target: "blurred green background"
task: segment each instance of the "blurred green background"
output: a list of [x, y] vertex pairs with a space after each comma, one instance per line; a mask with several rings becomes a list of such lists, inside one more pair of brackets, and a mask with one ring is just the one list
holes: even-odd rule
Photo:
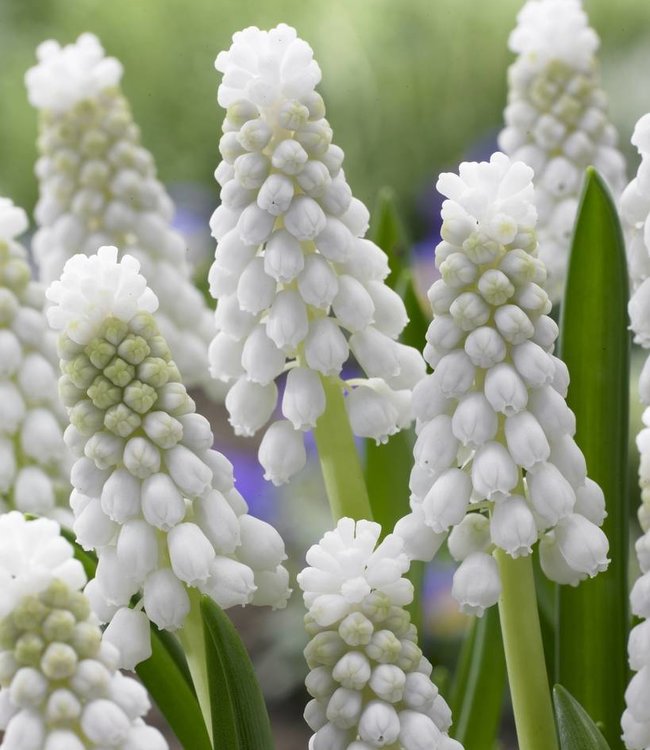
[[[35, 158], [36, 118], [26, 99], [22, 75], [34, 62], [34, 46], [50, 37], [67, 44], [84, 31], [96, 32], [108, 52], [125, 64], [124, 87], [142, 131], [144, 144], [153, 152], [163, 181], [203, 183], [219, 197], [213, 179], [222, 114], [216, 103], [217, 74], [212, 65], [217, 52], [229, 45], [232, 32], [251, 24], [267, 28], [281, 21], [289, 22], [312, 45], [323, 72], [322, 90], [337, 143], [346, 151], [346, 171], [354, 193], [372, 206], [378, 187], [388, 183], [396, 189], [402, 209], [414, 227], [416, 196], [435, 182], [437, 172], [456, 163], [473, 143], [499, 128], [506, 95], [506, 69], [512, 57], [505, 44], [521, 2], [517, 0], [328, 0], [109, 0], [0, 0], [0, 192], [31, 210], [37, 197], [32, 165]], [[585, 7], [602, 39], [601, 57], [614, 120], [620, 129], [622, 141], [628, 142], [633, 122], [650, 107], [645, 71], [650, 65], [650, 4], [645, 0], [586, 0]]]

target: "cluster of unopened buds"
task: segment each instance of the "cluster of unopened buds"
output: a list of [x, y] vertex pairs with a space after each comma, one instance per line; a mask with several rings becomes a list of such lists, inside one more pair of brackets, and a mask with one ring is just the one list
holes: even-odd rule
[[[223, 159], [214, 174], [221, 188], [221, 202], [210, 223], [218, 247], [210, 274], [210, 292], [218, 300], [215, 320], [218, 332], [210, 348], [211, 374], [230, 385], [225, 401], [235, 433], [251, 436], [270, 420], [278, 402], [277, 378], [286, 371], [281, 407], [283, 419], [271, 423], [263, 438], [258, 453], [266, 478], [278, 484], [288, 481], [307, 461], [302, 433], [315, 427], [327, 404], [322, 379], [331, 379], [348, 392], [345, 402], [354, 433], [381, 442], [411, 423], [410, 394], [426, 369], [418, 351], [396, 341], [408, 320], [403, 301], [384, 281], [390, 271], [385, 253], [365, 236], [369, 220], [368, 210], [353, 196], [342, 169], [343, 151], [333, 143], [322, 97], [314, 90], [322, 75], [309, 47], [292, 28], [282, 24], [267, 32], [252, 27], [234, 35], [232, 47], [218, 56], [215, 67], [224, 74], [217, 98], [226, 111], [220, 150]], [[340, 380], [351, 351], [366, 377]]]

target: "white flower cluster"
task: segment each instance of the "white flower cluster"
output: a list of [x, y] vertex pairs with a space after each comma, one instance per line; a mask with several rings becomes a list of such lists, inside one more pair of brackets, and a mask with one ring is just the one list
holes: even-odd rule
[[0, 709], [0, 729], [4, 730], [3, 750], [102, 750], [109, 747], [118, 750], [167, 750], [168, 745], [158, 730], [146, 725], [142, 718], [151, 707], [146, 691], [136, 680], [124, 676], [117, 670], [118, 652], [114, 646], [102, 640], [101, 630], [87, 598], [80, 590], [86, 580], [82, 565], [74, 559], [71, 545], [60, 536], [58, 524], [48, 519], [27, 520], [19, 513], [14, 511], [0, 517]]
[[[74, 530], [82, 546], [96, 549], [99, 559], [96, 576], [86, 590], [101, 621], [111, 621], [105, 636], [121, 648], [124, 666], [132, 667], [147, 656], [150, 647], [148, 618], [160, 628], [174, 630], [182, 626], [190, 607], [188, 587], [194, 587], [224, 607], [249, 603], [283, 607], [288, 597], [288, 573], [281, 563], [286, 557], [281, 537], [271, 526], [247, 514], [247, 504], [233, 485], [232, 464], [212, 447], [213, 437], [208, 421], [197, 412], [184, 387], [168, 347], [151, 314], [158, 302], [138, 271], [139, 263], [127, 254], [118, 262], [118, 249], [104, 246], [95, 256], [76, 255], [67, 262], [62, 277], [46, 291], [53, 306], [46, 311], [51, 325], [62, 332], [59, 342], [62, 373], [60, 392], [71, 419], [64, 437], [77, 459], [72, 469]], [[132, 597], [142, 593], [142, 610], [129, 608]]]
[[413, 600], [413, 585], [403, 576], [409, 568], [409, 559], [403, 551], [403, 541], [392, 533], [378, 545], [381, 527], [375, 523], [342, 518], [334, 531], [327, 532], [319, 543], [308, 550], [306, 558], [309, 566], [297, 576], [309, 611], [304, 621], [312, 639], [304, 651], [310, 671], [306, 679], [307, 689], [313, 698], [306, 707], [305, 719], [314, 732], [309, 745], [310, 750], [370, 750], [383, 747], [401, 750], [462, 750], [462, 745], [446, 735], [451, 723], [451, 711], [431, 679], [432, 666], [417, 645], [417, 631], [404, 607]]
[[514, 159], [523, 161], [534, 169], [538, 223], [539, 255], [548, 270], [547, 289], [553, 303], [561, 301], [566, 276], [570, 244], [583, 172], [590, 164], [597, 168], [617, 198], [625, 183], [625, 163], [617, 147], [617, 134], [607, 115], [607, 100], [601, 86], [595, 53], [599, 43], [596, 33], [590, 28], [580, 0], [528, 0], [518, 15], [518, 27], [510, 35], [509, 47], [520, 56], [509, 69], [509, 98], [505, 113], [506, 126], [499, 136], [499, 147]]
[[214, 174], [221, 187], [221, 203], [211, 219], [211, 230], [218, 243], [210, 277], [211, 294], [217, 299], [216, 324], [218, 332], [209, 351], [212, 376], [230, 385], [226, 403], [235, 433], [250, 436], [267, 423], [276, 407], [278, 392], [275, 381], [282, 372], [288, 371], [281, 408], [284, 419], [271, 424], [263, 438], [258, 456], [270, 481], [284, 483], [305, 464], [302, 432], [313, 428], [326, 407], [322, 378], [337, 378], [352, 352], [367, 377], [347, 383], [346, 404], [354, 433], [382, 442], [411, 422], [410, 395], [414, 384], [424, 375], [425, 367], [419, 352], [395, 341], [408, 321], [402, 299], [383, 282], [389, 272], [386, 255], [365, 236], [370, 215], [364, 205], [353, 197], [342, 169], [343, 151], [332, 143], [332, 130], [325, 117], [325, 104], [314, 88], [322, 76], [309, 45], [297, 37], [294, 29], [282, 24], [268, 32], [252, 27], [234, 35], [232, 47], [218, 56], [215, 67], [224, 74], [217, 100], [227, 111], [219, 148], [223, 159]]
[[139, 260], [149, 284], [162, 301], [157, 320], [188, 386], [202, 384], [214, 393], [219, 390], [209, 376], [207, 350], [214, 333], [212, 316], [202, 296], [192, 283], [184, 238], [171, 227], [174, 207], [162, 184], [156, 179], [154, 159], [140, 144], [139, 130], [133, 121], [129, 106], [119, 87], [122, 69], [118, 61], [104, 56], [104, 51], [95, 35], [83, 34], [75, 43], [62, 48], [54, 41], [45, 42], [37, 50], [39, 63], [27, 72], [26, 81], [30, 102], [40, 110], [39, 159], [35, 167], [40, 184], [40, 198], [34, 214], [40, 227], [34, 238], [33, 246], [42, 282], [48, 284], [59, 277], [67, 259], [77, 253], [93, 254], [101, 245], [115, 245]]
[[32, 280], [25, 250], [14, 238], [28, 228], [25, 212], [6, 199], [0, 197], [0, 513], [14, 507], [23, 512], [50, 516], [66, 524], [70, 524], [70, 515], [66, 508], [70, 488], [69, 481], [70, 457], [62, 437], [66, 419], [59, 402], [57, 390], [56, 355], [53, 336], [47, 327], [43, 313], [44, 292], [41, 286]]
[[548, 314], [552, 305], [543, 287], [546, 269], [537, 257], [531, 168], [496, 152], [489, 162], [460, 164], [460, 174], [441, 174], [437, 188], [447, 199], [442, 205], [442, 240], [436, 249], [436, 264], [442, 276], [428, 291], [433, 313], [423, 356], [435, 370], [414, 388], [413, 410], [418, 422], [411, 483], [411, 514], [397, 523], [396, 531], [403, 535], [412, 557], [430, 559], [451, 527], [447, 545], [453, 557], [462, 563], [454, 575], [453, 594], [466, 612], [480, 615], [500, 597], [500, 581], [496, 562], [490, 551], [497, 546], [513, 557], [528, 555], [539, 538], [542, 569], [551, 580], [572, 585], [607, 568], [608, 541], [599, 527], [605, 515], [604, 496], [597, 484], [586, 477], [585, 459], [573, 439], [575, 419], [565, 400], [568, 383], [568, 368], [551, 353], [559, 330]]
[[[625, 696], [627, 708], [622, 717], [623, 738], [629, 750], [647, 750], [650, 746], [650, 708], [648, 701], [650, 686], [650, 357], [648, 357], [640, 374], [639, 395], [645, 409], [643, 416], [644, 427], [636, 438], [640, 456], [639, 476], [642, 502], [638, 513], [643, 535], [635, 544], [641, 575], [635, 583], [630, 596], [632, 613], [644, 621], [632, 628], [628, 642], [629, 662], [636, 675], [632, 678]], [[623, 192], [620, 203], [621, 215], [625, 232], [630, 274], [633, 292], [628, 307], [635, 342], [646, 348], [650, 348], [650, 114], [646, 114], [637, 122], [631, 141], [639, 150], [641, 161], [637, 174]]]

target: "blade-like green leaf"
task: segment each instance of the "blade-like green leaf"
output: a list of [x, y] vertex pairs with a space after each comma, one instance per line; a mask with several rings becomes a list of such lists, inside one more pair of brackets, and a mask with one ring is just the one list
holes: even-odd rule
[[183, 747], [201, 750], [212, 750], [212, 746], [193, 688], [187, 678], [187, 665], [182, 669], [179, 664], [178, 644], [172, 635], [157, 630], [152, 626], [151, 632], [152, 656], [137, 666], [135, 670]]
[[607, 742], [588, 714], [580, 704], [563, 686], [558, 684], [554, 686], [553, 695], [554, 706], [561, 750], [612, 750]]
[[604, 490], [608, 515], [603, 528], [609, 540], [611, 562], [608, 570], [574, 588], [560, 587], [558, 617], [557, 680], [567, 688], [603, 728], [604, 735], [613, 749], [622, 748], [619, 724], [627, 678], [626, 641], [628, 625], [628, 609], [626, 576], [628, 549], [627, 535], [628, 515], [627, 480], [629, 361], [629, 341], [627, 313], [628, 285], [624, 243], [616, 210], [605, 184], [594, 169], [590, 168], [587, 173], [575, 231], [561, 319], [561, 355], [568, 367], [571, 378], [567, 401], [577, 417], [576, 441], [585, 456], [589, 475]]
[[408, 263], [409, 257], [409, 238], [403, 223], [400, 218], [396, 205], [396, 198], [394, 190], [389, 187], [384, 187], [379, 190], [373, 213], [373, 218], [369, 237], [374, 242], [387, 254], [391, 271], [395, 280]]
[[461, 652], [458, 668], [450, 694], [450, 704], [454, 721], [451, 731], [452, 736], [463, 744], [466, 750], [485, 750], [494, 746], [500, 721], [506, 681], [506, 669], [497, 608], [493, 607], [488, 609], [482, 618], [474, 618]]
[[[170, 633], [159, 630], [151, 624], [152, 657], [136, 666], [136, 672], [183, 747], [199, 750], [213, 750], [198, 703], [185, 658], [177, 639]], [[75, 556], [82, 564], [89, 579], [94, 577], [97, 565], [97, 559], [94, 553], [84, 550], [78, 543], [73, 532], [63, 527], [60, 533], [73, 545]]]
[[264, 699], [247, 652], [230, 620], [213, 601], [203, 597], [201, 607], [205, 631], [215, 748], [226, 750], [273, 750], [274, 746], [269, 719]]

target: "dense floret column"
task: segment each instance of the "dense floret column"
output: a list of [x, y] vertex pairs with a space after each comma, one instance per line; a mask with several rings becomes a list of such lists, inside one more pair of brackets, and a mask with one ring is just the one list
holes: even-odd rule
[[7, 199], [0, 198], [0, 513], [13, 508], [26, 513], [49, 516], [69, 527], [72, 517], [68, 510], [70, 455], [62, 438], [67, 419], [58, 397], [57, 384], [55, 337], [49, 330], [43, 314], [44, 290], [32, 277], [25, 249], [14, 239], [27, 229], [26, 213]]
[[393, 750], [462, 750], [462, 745], [447, 735], [452, 722], [451, 711], [431, 679], [432, 667], [418, 646], [416, 629], [404, 607], [413, 600], [413, 586], [404, 576], [410, 565], [400, 537], [390, 534], [378, 545], [381, 528], [375, 523], [344, 518], [306, 553], [309, 566], [297, 576], [308, 612], [305, 621], [311, 640], [304, 651], [310, 671], [306, 679], [307, 689], [313, 698], [306, 707], [305, 718], [314, 733], [309, 744], [310, 750], [370, 750], [381, 747]]
[[509, 96], [504, 115], [506, 127], [499, 136], [499, 147], [512, 158], [523, 161], [534, 169], [538, 222], [539, 256], [547, 268], [546, 289], [553, 303], [561, 302], [566, 278], [571, 239], [584, 169], [590, 165], [596, 166], [617, 199], [625, 184], [625, 162], [617, 147], [617, 133], [607, 116], [607, 98], [602, 88], [595, 54], [600, 41], [589, 23], [580, 0], [528, 0], [518, 15], [518, 23], [509, 40], [510, 49], [519, 56], [509, 69]]
[[123, 66], [114, 58], [105, 56], [99, 41], [91, 34], [82, 34], [75, 43], [62, 47], [55, 41], [46, 41], [37, 49], [38, 63], [25, 74], [30, 103], [39, 110], [39, 158], [35, 166], [41, 193], [34, 215], [40, 227], [32, 242], [41, 280], [47, 285], [59, 277], [67, 259], [77, 253], [93, 254], [101, 245], [113, 245], [137, 258], [152, 289], [159, 296], [158, 322], [187, 386], [203, 385], [210, 393], [222, 395], [223, 388], [216, 387], [208, 372], [207, 348], [215, 332], [211, 313], [192, 281], [185, 240], [170, 226], [175, 207], [157, 177], [153, 156], [140, 144], [140, 134], [120, 86]]
[[167, 750], [167, 743], [157, 729], [144, 724], [142, 718], [151, 707], [146, 691], [136, 680], [124, 676], [118, 671], [119, 653], [114, 645], [102, 639], [101, 629], [87, 598], [81, 591], [86, 579], [81, 563], [73, 558], [73, 548], [61, 535], [57, 522], [44, 518], [28, 521], [17, 511], [0, 516], [0, 582], [0, 729], [4, 730], [2, 750], [98, 750], [109, 747], [119, 750]]
[[[636, 543], [636, 552], [641, 574], [633, 586], [630, 597], [632, 613], [643, 620], [630, 631], [628, 646], [630, 668], [636, 672], [630, 683], [625, 695], [627, 707], [622, 718], [623, 738], [629, 750], [648, 750], [650, 746], [650, 706], [648, 699], [650, 692], [650, 357], [648, 357], [641, 373], [639, 385], [639, 397], [645, 408], [643, 415], [644, 427], [636, 438], [640, 456], [639, 477], [642, 503], [637, 513], [643, 534]], [[635, 342], [650, 350], [650, 181], [650, 114], [645, 114], [636, 125], [632, 139], [641, 156], [641, 163], [636, 174], [621, 196], [621, 213], [626, 240], [632, 291], [628, 309]]]
[[454, 576], [452, 594], [467, 613], [479, 615], [499, 600], [510, 681], [521, 749], [550, 748], [555, 739], [539, 630], [531, 562], [532, 547], [538, 541], [542, 569], [552, 581], [572, 585], [607, 568], [608, 541], [599, 527], [605, 515], [603, 492], [586, 474], [585, 459], [574, 440], [575, 419], [565, 400], [569, 374], [564, 364], [552, 354], [559, 329], [548, 315], [552, 305], [544, 288], [546, 268], [537, 255], [532, 168], [496, 152], [489, 162], [460, 164], [459, 174], [441, 174], [437, 188], [446, 198], [442, 210], [442, 240], [436, 249], [436, 264], [442, 276], [427, 293], [434, 312], [423, 356], [435, 370], [413, 389], [413, 410], [418, 422], [411, 483], [411, 514], [397, 523], [396, 532], [404, 537], [407, 551], [415, 559], [431, 559], [448, 533], [449, 552], [460, 564]]
[[124, 254], [119, 262], [117, 248], [103, 246], [95, 256], [76, 255], [66, 263], [62, 277], [46, 291], [51, 304], [46, 313], [51, 326], [62, 332], [59, 341], [62, 375], [59, 389], [72, 422], [63, 436], [77, 458], [72, 470], [74, 529], [81, 546], [98, 551], [97, 574], [86, 590], [101, 621], [109, 622], [105, 637], [121, 649], [124, 667], [131, 668], [150, 654], [149, 619], [162, 629], [179, 632], [190, 663], [204, 715], [210, 716], [202, 653], [202, 640], [183, 637], [200, 619], [197, 603], [203, 593], [225, 608], [248, 603], [284, 607], [289, 594], [284, 545], [273, 527], [249, 515], [246, 502], [234, 487], [232, 464], [213, 448], [213, 436], [207, 419], [195, 412], [195, 406], [184, 387], [169, 348], [154, 319], [157, 300], [139, 272], [138, 260]]
[[[227, 110], [219, 149], [223, 158], [214, 175], [221, 186], [221, 202], [210, 223], [218, 245], [210, 275], [211, 294], [218, 300], [216, 314], [217, 335], [210, 349], [211, 374], [229, 385], [226, 403], [235, 432], [250, 437], [268, 422], [278, 404], [277, 377], [286, 372], [286, 382], [280, 406], [283, 418], [267, 427], [258, 454], [268, 479], [277, 484], [288, 481], [306, 462], [303, 433], [315, 428], [320, 455], [333, 447], [332, 425], [338, 420], [340, 434], [348, 437], [333, 465], [354, 455], [353, 439], [345, 422], [349, 421], [354, 434], [382, 442], [411, 423], [411, 390], [426, 370], [418, 351], [396, 341], [408, 320], [402, 299], [384, 283], [389, 271], [386, 255], [365, 236], [370, 215], [364, 205], [353, 197], [342, 168], [344, 152], [332, 142], [332, 130], [325, 117], [325, 104], [315, 89], [322, 75], [308, 44], [297, 37], [294, 29], [282, 24], [268, 32], [252, 27], [234, 35], [232, 47], [218, 56], [215, 67], [223, 73], [217, 100]], [[365, 377], [346, 381], [340, 375], [352, 352]], [[369, 518], [367, 503], [346, 510], [334, 503], [335, 514]], [[347, 493], [349, 503], [365, 491], [360, 480]]]

